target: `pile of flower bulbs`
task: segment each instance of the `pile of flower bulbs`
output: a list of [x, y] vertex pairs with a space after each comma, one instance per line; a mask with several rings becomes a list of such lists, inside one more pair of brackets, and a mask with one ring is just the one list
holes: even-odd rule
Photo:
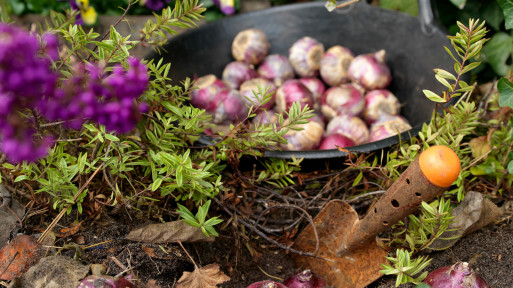
[[[257, 115], [252, 119], [252, 123], [268, 124], [277, 122], [276, 113], [282, 113], [288, 110], [294, 102], [298, 101], [303, 109], [307, 105], [316, 112], [314, 117], [310, 118], [308, 123], [300, 125], [301, 131], [291, 130], [284, 136], [287, 140], [287, 144], [280, 145], [282, 150], [320, 150], [350, 147], [380, 140], [411, 129], [410, 125], [406, 119], [399, 115], [401, 105], [395, 95], [387, 89], [391, 81], [391, 73], [385, 62], [385, 50], [355, 56], [351, 50], [341, 45], [336, 45], [326, 50], [323, 44], [311, 37], [307, 36], [300, 38], [289, 48], [288, 55], [269, 54], [270, 44], [264, 32], [257, 29], [247, 29], [238, 33], [232, 43], [232, 54], [235, 60], [226, 65], [221, 78], [211, 74], [196, 78], [194, 85], [199, 88], [191, 92], [191, 104], [198, 108], [204, 109], [213, 116], [213, 121], [220, 126], [237, 122], [246, 118], [251, 105], [255, 106]], [[271, 100], [265, 103], [258, 102], [262, 98], [255, 95], [259, 86], [273, 93]]]

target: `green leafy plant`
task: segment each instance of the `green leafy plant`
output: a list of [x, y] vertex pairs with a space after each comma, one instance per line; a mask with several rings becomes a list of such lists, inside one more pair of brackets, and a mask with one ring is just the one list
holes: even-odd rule
[[[383, 268], [380, 272], [386, 275], [396, 275], [396, 279], [395, 286], [397, 287], [402, 284], [411, 283], [417, 284], [424, 280], [428, 274], [428, 271], [422, 272], [429, 264], [431, 260], [424, 257], [420, 257], [415, 259], [411, 259], [411, 253], [403, 249], [397, 249], [395, 257], [385, 257], [390, 261], [390, 265], [382, 264]], [[414, 276], [420, 273], [422, 274], [416, 277]]]
[[[229, 164], [237, 169], [238, 161], [244, 156], [262, 156], [264, 151], [286, 141], [282, 136], [290, 129], [301, 129], [296, 126], [305, 122], [313, 115], [309, 108], [294, 105], [279, 118], [278, 124], [266, 125], [258, 124], [250, 127], [248, 120], [256, 114], [253, 108], [240, 123], [231, 125], [227, 133], [216, 135], [211, 144], [201, 144], [197, 141], [212, 125], [212, 116], [189, 104], [189, 94], [194, 88], [189, 78], [178, 84], [171, 84], [169, 76], [172, 64], [153, 61], [144, 61], [149, 79], [147, 88], [137, 101], [144, 102], [148, 108], [139, 117], [136, 128], [129, 133], [114, 133], [99, 123], [87, 122], [77, 129], [69, 128], [70, 121], [48, 121], [38, 115], [37, 111], [18, 111], [26, 119], [32, 119], [37, 137], [49, 134], [56, 135], [56, 143], [46, 157], [31, 163], [9, 163], [4, 156], [1, 161], [3, 172], [15, 179], [8, 185], [16, 185], [18, 189], [28, 189], [56, 210], [65, 210], [68, 214], [87, 211], [88, 215], [101, 213], [103, 206], [117, 208], [124, 207], [139, 209], [146, 207], [155, 214], [149, 216], [161, 219], [161, 207], [155, 203], [163, 200], [189, 224], [200, 227], [206, 235], [218, 235], [213, 227], [222, 221], [217, 217], [207, 218], [211, 199], [221, 192], [229, 189], [222, 184], [222, 173]], [[102, 35], [74, 23], [76, 13], [69, 9], [63, 13], [51, 10], [49, 20], [39, 27], [39, 34], [52, 33], [59, 35], [64, 43], [52, 65], [62, 79], [72, 79], [77, 74], [76, 63], [102, 68], [108, 74], [128, 65], [131, 50], [138, 45], [149, 45], [157, 49], [169, 36], [177, 33], [175, 28], [195, 28], [205, 10], [198, 0], [175, 1], [174, 6], [163, 9], [153, 20], [148, 20], [137, 39], [119, 34], [114, 24], [107, 35]], [[264, 161], [264, 170], [260, 171], [255, 183], [266, 182], [281, 186], [291, 183], [293, 175], [300, 168], [301, 158], [289, 162], [282, 160]], [[262, 101], [268, 101], [272, 98], [267, 87], [261, 87], [255, 92]], [[193, 215], [179, 201], [184, 201], [198, 209], [197, 215]]]
[[209, 237], [210, 236], [218, 236], [218, 234], [213, 227], [214, 226], [221, 223], [223, 220], [216, 216], [206, 220], [207, 214], [210, 206], [211, 200], [209, 200], [204, 204], [198, 207], [198, 212], [194, 216], [185, 206], [178, 204], [179, 209], [178, 210], [179, 215], [183, 218], [184, 222], [192, 226], [196, 227], [200, 227], [205, 236]]

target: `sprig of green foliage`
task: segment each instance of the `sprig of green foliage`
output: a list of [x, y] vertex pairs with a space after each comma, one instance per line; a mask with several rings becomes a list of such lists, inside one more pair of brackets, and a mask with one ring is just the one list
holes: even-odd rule
[[[399, 230], [393, 233], [394, 240], [389, 243], [401, 246], [395, 250], [395, 257], [386, 257], [392, 265], [381, 264], [385, 269], [380, 272], [388, 275], [396, 275], [396, 287], [409, 282], [417, 284], [427, 276], [427, 271], [416, 278], [413, 277], [424, 270], [431, 260], [424, 256], [413, 259], [412, 257], [420, 251], [429, 248], [431, 243], [436, 239], [440, 238], [442, 234], [446, 231], [453, 218], [451, 215], [451, 208], [450, 201], [441, 198], [429, 204], [425, 202], [421, 202], [421, 214], [417, 216], [413, 214], [409, 215], [407, 223], [401, 221], [393, 226], [393, 230]], [[409, 247], [409, 251], [405, 250]]]
[[182, 217], [184, 222], [192, 226], [196, 227], [200, 227], [205, 236], [210, 237], [208, 236], [213, 236], [217, 237], [218, 234], [213, 227], [218, 224], [222, 223], [223, 220], [216, 216], [206, 220], [207, 214], [210, 206], [211, 200], [208, 200], [205, 204], [199, 206], [196, 215], [194, 215], [185, 206], [178, 204], [178, 214]]
[[177, 27], [183, 29], [197, 27], [196, 22], [204, 17], [202, 14], [206, 9], [202, 7], [202, 4], [199, 4], [199, 0], [186, 0], [182, 1], [176, 1], [174, 8], [170, 7], [167, 7], [162, 10], [161, 15], [154, 13], [156, 22], [154, 23], [150, 18], [141, 31], [141, 37], [140, 41], [146, 45], [150, 45], [159, 51], [158, 47], [165, 43], [167, 39], [166, 33], [170, 35], [174, 35], [178, 33], [173, 27]]
[[[428, 273], [427, 271], [422, 272], [429, 264], [432, 261], [425, 256], [414, 259], [410, 258], [412, 253], [403, 249], [397, 249], [394, 257], [386, 257], [390, 262], [390, 264], [381, 264], [384, 269], [379, 272], [388, 275], [397, 275], [395, 285], [397, 287], [402, 284], [411, 283], [417, 284], [424, 280], [427, 277]], [[422, 274], [416, 277], [414, 276], [420, 273]]]
[[[482, 63], [479, 60], [480, 53], [483, 45], [487, 40], [485, 37], [487, 31], [484, 27], [485, 21], [480, 22], [470, 18], [468, 27], [458, 21], [457, 24], [461, 30], [454, 36], [447, 36], [450, 40], [457, 57], [454, 54], [448, 47], [444, 47], [447, 52], [455, 61], [454, 68], [456, 75], [442, 69], [434, 69], [436, 79], [442, 84], [447, 87], [447, 90], [442, 92], [441, 96], [427, 89], [423, 91], [427, 98], [438, 103], [447, 103], [454, 97], [460, 96], [466, 92], [471, 91], [475, 88], [461, 79], [462, 75], [474, 69]], [[471, 61], [473, 58], [475, 61]]]

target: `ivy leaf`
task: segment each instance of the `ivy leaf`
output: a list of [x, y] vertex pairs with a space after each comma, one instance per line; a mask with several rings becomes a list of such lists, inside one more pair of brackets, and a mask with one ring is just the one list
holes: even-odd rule
[[497, 4], [495, 1], [488, 1], [487, 3], [483, 4], [482, 11], [482, 16], [486, 23], [496, 30], [499, 31], [501, 30], [501, 25], [504, 20], [504, 15], [502, 10]]
[[496, 0], [503, 11], [505, 19], [505, 28], [508, 30], [513, 28], [513, 0]]
[[513, 108], [513, 83], [509, 81], [505, 78], [501, 78], [498, 82], [497, 87], [500, 93], [499, 100], [499, 105], [502, 107], [508, 107]]
[[504, 32], [498, 32], [484, 45], [482, 51], [492, 68], [498, 75], [505, 76], [508, 72], [509, 67], [506, 63], [511, 56], [511, 51], [513, 51], [513, 38], [508, 34]]
[[459, 9], [463, 9], [464, 8], [466, 4], [466, 0], [451, 0], [449, 1]]

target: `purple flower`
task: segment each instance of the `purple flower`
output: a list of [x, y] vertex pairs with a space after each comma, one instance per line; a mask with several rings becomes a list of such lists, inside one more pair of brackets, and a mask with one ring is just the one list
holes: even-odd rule
[[32, 162], [37, 160], [47, 155], [50, 146], [53, 145], [53, 137], [46, 137], [42, 140], [38, 142], [32, 141], [33, 131], [26, 130], [24, 134], [19, 137], [12, 137], [12, 138], [4, 136], [1, 145], [1, 149], [6, 156], [9, 161], [13, 163], [17, 163], [25, 161]]
[[28, 108], [33, 110], [40, 99], [51, 97], [59, 75], [51, 69], [51, 61], [58, 53], [56, 40], [50, 35], [43, 36], [42, 41], [46, 45], [41, 44], [37, 37], [20, 28], [0, 22], [0, 120], [1, 150], [11, 162], [20, 162], [25, 160], [32, 161], [45, 155], [51, 142], [49, 137], [37, 142], [32, 141], [34, 132], [20, 115], [19, 111]]
[[147, 0], [140, 3], [144, 4], [148, 9], [154, 10], [152, 11], [157, 11], [161, 9], [165, 6], [165, 2], [169, 2], [172, 0]]
[[220, 10], [223, 14], [227, 15], [231, 15], [235, 14], [235, 5], [234, 0], [213, 0], [213, 2]]
[[78, 129], [85, 121], [93, 121], [106, 126], [107, 130], [122, 133], [128, 132], [134, 128], [140, 118], [141, 110], [144, 104], [137, 104], [136, 99], [140, 97], [146, 89], [148, 84], [148, 75], [146, 67], [140, 60], [132, 57], [127, 59], [128, 65], [126, 69], [119, 64], [113, 67], [111, 75], [106, 75], [103, 65], [97, 63], [81, 64], [76, 66], [72, 78], [66, 80], [56, 92], [54, 97], [47, 99], [39, 106], [42, 113], [46, 118], [54, 121], [59, 120], [66, 120], [69, 128]]
[[112, 73], [106, 73], [104, 63], [79, 63], [74, 65], [70, 78], [59, 80], [59, 73], [52, 70], [52, 60], [58, 59], [58, 42], [54, 34], [46, 34], [41, 37], [41, 41], [35, 36], [20, 28], [0, 23], [0, 149], [11, 162], [34, 161], [45, 156], [53, 142], [49, 137], [35, 137], [34, 123], [26, 120], [20, 113], [29, 110], [38, 112], [44, 118], [51, 121], [64, 120], [69, 128], [78, 129], [87, 121], [93, 121], [104, 125], [110, 131], [125, 133], [133, 129], [141, 117], [141, 113], [147, 108], [145, 104], [137, 101], [147, 88], [149, 79], [146, 66], [138, 59], [128, 57], [125, 68], [120, 64], [113, 67]]

